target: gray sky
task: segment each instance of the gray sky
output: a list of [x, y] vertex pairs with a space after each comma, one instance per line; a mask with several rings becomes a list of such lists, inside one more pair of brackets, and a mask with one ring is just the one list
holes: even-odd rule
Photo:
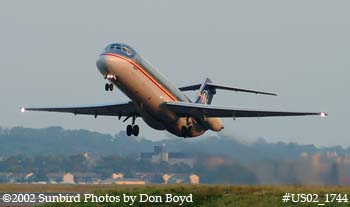
[[[19, 113], [19, 106], [54, 106], [119, 102], [127, 101], [127, 97], [117, 90], [112, 93], [104, 92], [105, 82], [95, 66], [96, 57], [109, 42], [123, 42], [128, 43], [144, 56], [163, 74], [173, 83], [178, 86], [200, 82], [206, 77], [210, 77], [214, 82], [244, 88], [275, 92], [280, 95], [275, 97], [220, 91], [215, 97], [214, 104], [267, 109], [301, 111], [325, 111], [329, 113], [328, 118], [312, 117], [302, 117], [225, 120], [225, 129], [223, 133], [232, 134], [243, 140], [253, 140], [261, 136], [270, 141], [290, 141], [324, 146], [335, 145], [350, 146], [350, 140], [347, 132], [349, 127], [349, 111], [350, 23], [350, 1], [173, 1], [158, 0], [157, 1], [3, 1], [0, 8], [0, 24], [1, 28], [0, 43], [0, 92], [2, 96], [0, 103], [0, 126], [5, 127], [21, 126], [30, 127], [45, 127], [55, 125], [71, 129], [81, 128], [103, 132], [114, 133], [124, 129], [126, 125], [115, 118], [80, 116], [75, 117], [71, 114], [37, 113]], [[172, 137], [166, 132], [155, 132], [138, 119], [141, 126], [141, 135], [148, 137]]]

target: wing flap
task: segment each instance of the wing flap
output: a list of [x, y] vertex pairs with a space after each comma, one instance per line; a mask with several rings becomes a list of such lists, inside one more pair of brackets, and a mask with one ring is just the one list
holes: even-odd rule
[[167, 102], [166, 104], [169, 109], [173, 111], [178, 115], [183, 117], [192, 116], [199, 116], [204, 115], [207, 117], [232, 117], [236, 118], [245, 117], [263, 117], [284, 116], [296, 116], [317, 115], [324, 116], [328, 114], [321, 112], [296, 112], [274, 111], [263, 110], [249, 109], [242, 109], [230, 107], [201, 104], [194, 103], [176, 102]]

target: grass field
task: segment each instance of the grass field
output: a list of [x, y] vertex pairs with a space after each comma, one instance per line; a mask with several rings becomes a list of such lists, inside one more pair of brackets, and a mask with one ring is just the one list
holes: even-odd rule
[[[180, 206], [197, 206], [208, 207], [217, 206], [221, 207], [236, 206], [249, 207], [272, 206], [280, 207], [295, 206], [323, 206], [317, 204], [322, 203], [326, 206], [350, 206], [350, 201], [338, 203], [336, 199], [333, 203], [325, 203], [324, 195], [328, 193], [341, 194], [343, 195], [350, 192], [350, 187], [323, 187], [317, 186], [313, 187], [293, 186], [243, 186], [221, 185], [157, 185], [135, 186], [98, 185], [38, 185], [20, 184], [16, 185], [0, 185], [0, 192], [57, 192], [92, 193], [97, 196], [104, 196], [107, 194], [111, 197], [120, 196], [121, 200], [120, 202], [70, 203], [53, 203], [43, 205], [45, 206], [112, 206], [114, 207], [135, 206], [149, 207], [154, 206], [179, 206], [180, 202], [170, 202], [166, 203], [166, 194], [188, 196], [192, 194], [192, 202], [185, 202]], [[286, 203], [282, 203], [282, 196], [286, 193], [310, 193], [319, 195], [318, 202], [300, 203], [293, 203], [290, 201]], [[139, 194], [156, 195], [161, 196], [161, 202], [155, 202], [153, 203], [147, 202], [139, 203]], [[132, 206], [130, 202], [123, 202], [123, 194], [130, 195], [136, 195], [136, 201]]]

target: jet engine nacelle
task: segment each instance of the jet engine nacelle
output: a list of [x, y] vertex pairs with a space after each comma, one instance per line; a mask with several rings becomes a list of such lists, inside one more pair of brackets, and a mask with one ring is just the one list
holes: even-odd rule
[[224, 129], [224, 125], [221, 120], [220, 118], [213, 117], [209, 117], [207, 118], [206, 119], [206, 123], [207, 121], [210, 130], [217, 131], [222, 131], [220, 130]]

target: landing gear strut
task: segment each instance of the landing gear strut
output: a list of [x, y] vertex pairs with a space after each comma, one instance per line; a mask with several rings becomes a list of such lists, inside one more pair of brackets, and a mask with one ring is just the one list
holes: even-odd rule
[[113, 84], [111, 83], [106, 83], [105, 86], [105, 90], [108, 91], [113, 91]]
[[135, 121], [136, 117], [134, 115], [132, 118], [132, 123], [131, 125], [127, 125], [126, 130], [127, 137], [128, 136], [132, 136], [130, 135], [138, 136], [139, 134], [139, 126], [137, 125], [135, 125]]

